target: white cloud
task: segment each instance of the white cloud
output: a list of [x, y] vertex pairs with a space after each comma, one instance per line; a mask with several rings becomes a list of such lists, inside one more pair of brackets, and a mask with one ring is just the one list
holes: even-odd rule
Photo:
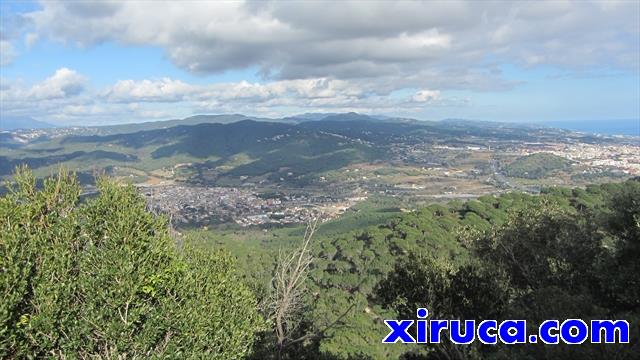
[[90, 116], [103, 114], [109, 111], [103, 107], [98, 105], [66, 105], [62, 110], [62, 115], [73, 116]]
[[188, 95], [196, 91], [196, 87], [185, 83], [179, 80], [173, 80], [168, 78], [164, 78], [159, 80], [143, 80], [138, 82], [131, 80], [119, 80], [106, 91], [105, 95], [110, 101], [123, 102], [135, 102], [139, 101], [152, 102], [174, 102], [183, 100]]
[[[507, 76], [500, 71], [506, 63], [521, 68], [549, 65], [570, 74], [606, 71], [637, 75], [640, 58], [640, 3], [636, 1], [556, 1], [534, 2], [464, 1], [453, 0], [440, 2], [401, 1], [392, 3], [352, 1], [332, 2], [286, 2], [266, 1], [228, 2], [196, 1], [158, 4], [144, 1], [105, 1], [97, 3], [45, 1], [41, 9], [25, 15], [23, 20], [30, 25], [21, 35], [27, 47], [40, 39], [54, 39], [73, 46], [89, 47], [102, 42], [161, 47], [175, 65], [190, 72], [207, 74], [235, 69], [257, 69], [261, 81], [244, 81], [210, 84], [190, 84], [180, 79], [158, 78], [143, 80], [122, 79], [103, 89], [91, 89], [83, 76], [64, 67], [40, 83], [30, 86], [3, 80], [0, 90], [3, 111], [24, 112], [33, 111], [71, 121], [82, 116], [107, 119], [107, 115], [125, 117], [163, 116], [178, 108], [180, 112], [242, 112], [250, 114], [289, 114], [301, 111], [412, 112], [427, 108], [467, 106], [470, 100], [449, 97], [453, 90], [472, 91], [505, 91], [519, 85], [517, 69]], [[2, 63], [9, 63], [15, 54], [13, 46], [21, 37], [0, 37]], [[391, 94], [407, 94], [407, 88], [415, 92], [400, 98]]]
[[20, 81], [13, 81], [2, 78], [0, 92], [0, 108], [3, 114], [23, 116], [56, 115], [68, 113], [75, 113], [96, 114], [88, 111], [87, 105], [93, 101], [91, 95], [86, 93], [87, 78], [74, 70], [66, 68], [60, 68], [49, 77], [31, 86]]
[[85, 89], [86, 78], [75, 71], [67, 68], [59, 68], [53, 75], [42, 82], [33, 86], [28, 92], [27, 96], [37, 100], [43, 100], [61, 98], [77, 95]]
[[413, 95], [412, 100], [416, 102], [431, 102], [436, 101], [440, 99], [440, 91], [434, 90], [422, 89], [424, 90], [420, 90]]
[[[469, 69], [473, 72], [486, 70], [488, 58], [493, 63], [515, 63], [527, 66], [540, 64], [567, 67], [607, 66], [628, 69], [635, 68], [640, 60], [640, 4], [636, 1], [568, 1], [522, 2], [465, 1], [425, 2], [402, 1], [393, 3], [352, 1], [334, 2], [220, 2], [198, 1], [158, 5], [152, 2], [119, 1], [94, 3], [46, 1], [42, 10], [28, 15], [41, 35], [84, 46], [106, 41], [161, 46], [176, 65], [190, 71], [207, 73], [254, 66], [267, 76], [283, 79], [324, 78], [374, 78], [380, 76], [392, 76], [399, 89], [406, 77], [426, 70], [444, 72], [453, 69]], [[473, 89], [483, 84], [468, 84]], [[501, 82], [496, 75], [492, 82]]]
[[8, 110], [14, 108], [28, 107], [32, 105], [42, 106], [76, 98], [84, 92], [87, 82], [87, 78], [75, 71], [67, 68], [60, 68], [49, 77], [40, 82], [30, 86], [20, 82], [2, 78], [0, 82], [0, 102], [3, 110]]
[[465, 105], [460, 101], [442, 96], [440, 91], [424, 89], [405, 97], [390, 97], [388, 93], [378, 93], [361, 81], [324, 78], [281, 80], [264, 83], [243, 81], [197, 85], [169, 78], [138, 80], [120, 80], [103, 89], [94, 89], [87, 84], [87, 79], [73, 70], [62, 68], [43, 81], [31, 86], [3, 81], [0, 97], [3, 113], [11, 115], [25, 115], [71, 124], [123, 122], [156, 118], [167, 118], [201, 112], [216, 113], [243, 113], [249, 115], [289, 115], [310, 111], [333, 111], [337, 112], [356, 111], [366, 113], [414, 113], [429, 107]]
[[258, 103], [269, 101], [274, 101], [279, 98], [286, 99], [308, 100], [319, 99], [330, 99], [344, 97], [364, 97], [364, 90], [356, 84], [349, 81], [325, 78], [286, 80], [275, 81], [264, 83], [243, 81], [227, 83], [217, 83], [206, 85], [198, 85], [188, 84], [182, 81], [168, 78], [157, 80], [120, 80], [103, 91], [102, 97], [109, 101], [126, 103], [149, 102], [209, 101], [213, 100], [220, 101]]

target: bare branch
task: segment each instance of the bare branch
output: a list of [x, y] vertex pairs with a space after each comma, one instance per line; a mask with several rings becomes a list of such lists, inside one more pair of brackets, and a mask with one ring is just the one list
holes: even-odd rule
[[291, 336], [299, 326], [301, 321], [301, 313], [304, 305], [303, 298], [306, 292], [305, 281], [308, 276], [308, 271], [314, 259], [309, 248], [317, 227], [318, 221], [317, 219], [307, 225], [300, 247], [289, 253], [280, 252], [274, 275], [272, 279], [270, 288], [271, 292], [269, 308], [270, 316], [274, 324], [274, 330], [278, 348], [282, 349], [290, 341]]

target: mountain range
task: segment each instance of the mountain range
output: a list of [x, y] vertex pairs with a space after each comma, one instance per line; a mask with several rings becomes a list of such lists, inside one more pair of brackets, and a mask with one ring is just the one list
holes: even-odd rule
[[22, 129], [42, 129], [51, 128], [55, 127], [55, 125], [42, 121], [37, 120], [30, 117], [14, 117], [0, 116], [0, 131], [8, 131]]
[[131, 176], [181, 179], [194, 182], [237, 185], [243, 181], [260, 182], [287, 182], [297, 185], [302, 185], [327, 173], [352, 164], [379, 162], [406, 162], [418, 148], [422, 148], [421, 161], [438, 162], [432, 153], [433, 146], [481, 148], [493, 143], [553, 142], [574, 137], [582, 142], [607, 142], [606, 138], [560, 130], [517, 124], [460, 120], [420, 121], [411, 119], [379, 117], [353, 113], [339, 114], [304, 114], [300, 116], [277, 119], [251, 117], [239, 114], [227, 115], [199, 115], [184, 119], [95, 127], [41, 129], [35, 137], [23, 132], [5, 132], [0, 134], [0, 176], [8, 176], [18, 164], [26, 164], [42, 177], [62, 165], [81, 173], [106, 172], [118, 176]]

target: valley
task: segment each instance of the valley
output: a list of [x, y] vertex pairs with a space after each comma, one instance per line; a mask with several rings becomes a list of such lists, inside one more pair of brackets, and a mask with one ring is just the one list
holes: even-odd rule
[[170, 215], [177, 226], [213, 226], [229, 223], [245, 226], [273, 226], [302, 224], [315, 217], [324, 221], [336, 218], [354, 205], [371, 197], [395, 199], [399, 208], [411, 209], [431, 203], [468, 199], [515, 190], [536, 193], [544, 186], [578, 186], [582, 184], [607, 181], [640, 175], [640, 145], [637, 138], [596, 136], [555, 129], [500, 123], [487, 123], [455, 120], [431, 122], [403, 119], [378, 119], [364, 115], [350, 113], [332, 115], [312, 121], [305, 119], [253, 119], [242, 116], [204, 116], [175, 121], [135, 124], [108, 127], [24, 130], [3, 133], [0, 151], [0, 174], [6, 178], [18, 164], [26, 164], [40, 177], [55, 173], [60, 165], [77, 172], [89, 193], [96, 175], [104, 174], [138, 186], [154, 211]]
[[96, 176], [103, 174], [138, 186], [154, 211], [168, 214], [179, 227], [214, 226], [229, 223], [241, 226], [276, 226], [302, 224], [315, 217], [324, 221], [336, 218], [359, 202], [374, 197], [392, 199], [401, 208], [412, 209], [432, 203], [468, 199], [515, 190], [536, 193], [544, 186], [571, 186], [622, 179], [640, 175], [640, 144], [635, 137], [605, 137], [526, 125], [455, 120], [428, 122], [406, 119], [381, 119], [353, 113], [328, 115], [315, 120], [299, 118], [257, 119], [240, 116], [201, 116], [183, 120], [102, 127], [5, 131], [0, 146], [0, 175], [7, 178], [18, 164], [27, 164], [39, 178], [54, 173], [61, 166], [77, 172], [88, 193]]

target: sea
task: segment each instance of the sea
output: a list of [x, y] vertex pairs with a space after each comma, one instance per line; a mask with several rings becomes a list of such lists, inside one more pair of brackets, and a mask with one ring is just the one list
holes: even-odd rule
[[623, 119], [619, 120], [586, 120], [564, 121], [546, 121], [539, 124], [542, 125], [559, 128], [595, 134], [612, 135], [621, 135], [640, 136], [640, 119]]

